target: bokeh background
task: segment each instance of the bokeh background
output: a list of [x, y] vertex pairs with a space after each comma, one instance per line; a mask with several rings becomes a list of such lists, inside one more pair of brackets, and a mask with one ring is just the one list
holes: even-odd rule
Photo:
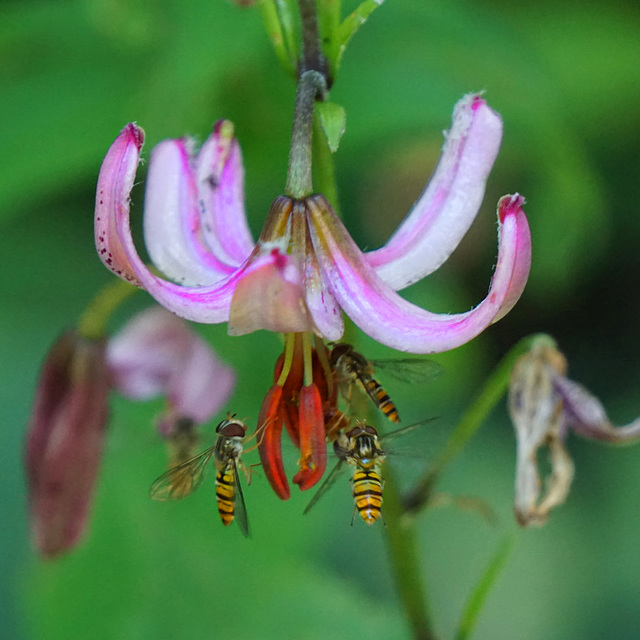
[[[254, 536], [248, 540], [219, 524], [211, 482], [183, 503], [161, 504], [148, 500], [148, 485], [163, 469], [166, 455], [151, 426], [161, 401], [135, 406], [113, 397], [109, 439], [89, 534], [74, 554], [46, 565], [29, 549], [21, 452], [38, 368], [47, 348], [63, 329], [73, 324], [94, 292], [111, 278], [94, 253], [92, 224], [94, 187], [102, 156], [124, 123], [135, 120], [147, 131], [147, 150], [160, 139], [191, 134], [203, 140], [219, 117], [233, 119], [246, 158], [248, 212], [256, 235], [270, 202], [284, 186], [294, 85], [277, 64], [256, 9], [242, 9], [225, 0], [22, 0], [0, 4], [0, 361], [2, 549], [0, 553], [0, 637], [15, 639], [99, 638], [409, 638], [390, 576], [382, 527], [349, 526], [352, 505], [348, 487], [337, 488], [307, 517], [300, 514], [309, 496], [295, 494], [287, 504], [274, 498], [259, 473], [246, 494]], [[479, 219], [451, 260], [436, 274], [407, 292], [411, 299], [438, 311], [465, 310], [484, 297], [496, 254], [494, 206], [501, 194], [518, 191], [526, 195], [535, 245], [531, 280], [518, 307], [471, 345], [438, 357], [447, 374], [420, 390], [389, 381], [387, 386], [408, 422], [439, 415], [441, 429], [451, 429], [498, 360], [522, 336], [542, 329], [555, 336], [570, 360], [571, 374], [603, 399], [614, 422], [624, 424], [639, 415], [640, 219], [640, 8], [632, 1], [388, 0], [353, 39], [331, 98], [347, 108], [347, 130], [335, 159], [343, 214], [361, 247], [379, 247], [420, 193], [436, 161], [454, 102], [467, 92], [480, 89], [505, 122], [504, 142]], [[640, 447], [615, 449], [570, 438], [577, 473], [570, 499], [541, 530], [518, 531], [512, 517], [514, 440], [502, 402], [442, 480], [442, 491], [484, 498], [500, 517], [496, 526], [474, 513], [444, 507], [418, 516], [424, 566], [438, 633], [450, 638], [468, 595], [505, 533], [515, 533], [515, 548], [484, 608], [474, 636], [479, 639], [637, 639], [640, 626]], [[198, 328], [239, 371], [239, 388], [229, 408], [255, 419], [281, 344], [270, 334], [228, 340], [223, 326]], [[394, 355], [355, 333], [350, 335], [370, 358]], [[139, 187], [133, 196], [135, 218], [144, 195]], [[150, 303], [144, 293], [125, 312]]]

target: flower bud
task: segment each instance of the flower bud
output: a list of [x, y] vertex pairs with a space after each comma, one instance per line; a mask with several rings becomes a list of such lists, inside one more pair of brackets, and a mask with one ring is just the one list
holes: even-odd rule
[[104, 341], [84, 339], [77, 332], [69, 331], [59, 338], [50, 351], [44, 363], [37, 388], [32, 418], [29, 426], [25, 460], [32, 535], [36, 547], [45, 558], [52, 558], [74, 547], [84, 533], [98, 472], [105, 435], [109, 378], [106, 362]]

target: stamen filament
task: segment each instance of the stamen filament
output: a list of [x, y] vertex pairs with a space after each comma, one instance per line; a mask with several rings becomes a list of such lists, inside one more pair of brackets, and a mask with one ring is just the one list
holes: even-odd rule
[[327, 356], [327, 352], [323, 341], [319, 337], [314, 335], [314, 341], [316, 353], [325, 375], [325, 378], [327, 382], [327, 387], [328, 395], [330, 398], [333, 394], [334, 381], [331, 367]]
[[303, 333], [302, 336], [303, 356], [304, 368], [304, 385], [308, 387], [313, 383], [313, 377], [312, 354], [310, 335], [309, 333]]
[[283, 366], [279, 377], [276, 383], [280, 387], [284, 386], [285, 383], [291, 369], [295, 347], [295, 338], [296, 334], [292, 333], [287, 333], [285, 336], [285, 342]]

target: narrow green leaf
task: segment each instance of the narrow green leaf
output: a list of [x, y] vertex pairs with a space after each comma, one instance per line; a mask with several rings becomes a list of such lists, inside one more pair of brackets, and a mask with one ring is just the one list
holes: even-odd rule
[[330, 52], [333, 50], [338, 37], [338, 31], [340, 26], [341, 10], [341, 0], [318, 0], [317, 6], [318, 12], [318, 19], [321, 41], [323, 44], [323, 51], [331, 63], [331, 57]]
[[300, 55], [300, 49], [299, 36], [300, 30], [299, 9], [297, 4], [297, 0], [275, 0], [280, 21], [282, 26], [285, 42], [294, 71], [297, 71], [297, 66]]
[[333, 51], [332, 60], [334, 73], [337, 71], [343, 54], [349, 41], [358, 30], [366, 21], [374, 10], [382, 4], [385, 0], [365, 0], [348, 16], [347, 16], [338, 29], [338, 33], [335, 45], [338, 49]]
[[328, 102], [317, 103], [316, 106], [321, 126], [326, 136], [329, 147], [332, 153], [336, 152], [338, 148], [340, 140], [345, 131], [346, 121], [346, 113], [343, 107], [337, 104]]
[[267, 34], [274, 48], [276, 55], [287, 72], [293, 74], [295, 73], [295, 66], [292, 60], [291, 55], [284, 37], [280, 17], [274, 0], [258, 0], [258, 5]]
[[509, 556], [514, 545], [514, 536], [508, 535], [501, 542], [470, 596], [462, 615], [458, 629], [455, 636], [455, 640], [465, 640], [470, 637], [475, 624], [490, 591], [497, 579]]

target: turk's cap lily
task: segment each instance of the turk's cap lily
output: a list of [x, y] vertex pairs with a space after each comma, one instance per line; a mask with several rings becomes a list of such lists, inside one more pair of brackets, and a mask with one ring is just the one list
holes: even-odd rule
[[85, 531], [100, 466], [100, 461], [105, 438], [108, 409], [109, 375], [105, 355], [105, 341], [85, 339], [71, 330], [57, 340], [50, 351], [43, 365], [37, 387], [33, 413], [28, 430], [25, 459], [31, 531], [36, 548], [46, 558], [53, 558], [75, 546]]
[[231, 368], [220, 361], [209, 345], [181, 319], [158, 305], [138, 313], [108, 342], [106, 354], [113, 387], [122, 395], [133, 400], [145, 400], [161, 395], [167, 398], [169, 409], [160, 422], [159, 427], [161, 435], [170, 436], [179, 423], [185, 420], [195, 424], [201, 424], [207, 421], [220, 410], [230, 397], [235, 384], [235, 374]]
[[489, 293], [476, 308], [461, 314], [434, 314], [409, 303], [395, 292], [436, 270], [454, 250], [476, 216], [501, 141], [502, 121], [479, 95], [467, 95], [456, 106], [441, 158], [428, 187], [390, 240], [377, 251], [361, 252], [323, 195], [316, 194], [302, 200], [281, 197], [275, 200], [259, 240], [254, 244], [247, 224], [243, 200], [244, 176], [240, 150], [230, 122], [220, 121], [197, 153], [190, 139], [166, 140], [152, 150], [147, 178], [144, 214], [144, 237], [151, 260], [170, 280], [158, 276], [147, 267], [137, 253], [130, 230], [129, 201], [145, 133], [134, 124], [126, 125], [107, 153], [100, 172], [96, 200], [95, 233], [98, 252], [105, 265], [122, 278], [147, 290], [161, 305], [189, 320], [205, 323], [229, 322], [229, 333], [240, 334], [262, 328], [283, 332], [312, 332], [328, 340], [338, 341], [344, 332], [342, 309], [360, 328], [380, 342], [404, 352], [429, 353], [452, 349], [469, 341], [510, 310], [522, 292], [529, 273], [531, 254], [529, 225], [522, 209], [525, 200], [518, 194], [501, 198], [498, 207], [498, 258]]
[[[569, 428], [584, 437], [614, 444], [626, 444], [640, 439], [640, 419], [622, 427], [617, 427], [612, 424], [599, 400], [581, 385], [566, 377], [567, 361], [549, 336], [541, 336], [534, 341], [530, 351], [519, 358], [512, 372], [509, 393], [509, 412], [516, 430], [517, 446], [515, 509], [517, 521], [523, 526], [544, 524], [551, 510], [566, 501], [574, 475], [574, 465], [564, 446]], [[545, 447], [549, 450], [551, 471], [543, 486], [538, 465], [538, 452]]]

